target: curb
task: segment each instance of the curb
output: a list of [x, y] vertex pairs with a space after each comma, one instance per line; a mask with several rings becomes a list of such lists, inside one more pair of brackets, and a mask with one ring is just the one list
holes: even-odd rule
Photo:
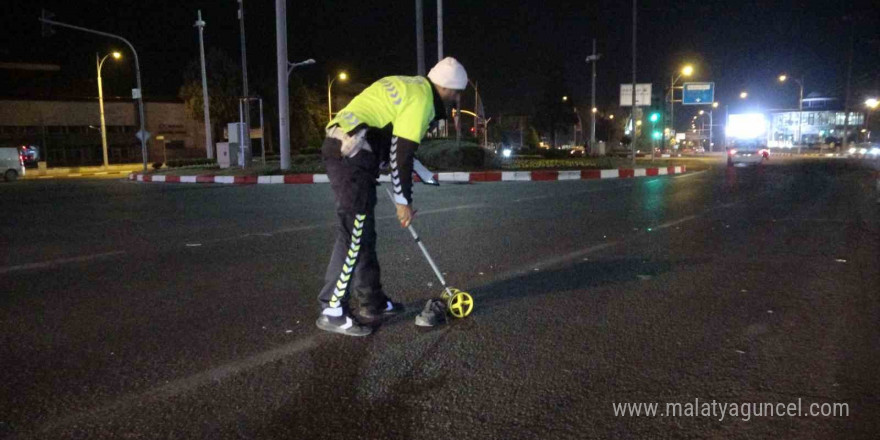
[[[545, 170], [535, 171], [447, 172], [433, 173], [438, 182], [452, 182], [465, 183], [474, 182], [529, 181], [585, 180], [600, 179], [628, 178], [682, 174], [686, 172], [686, 166], [675, 166], [673, 167], [629, 169], [587, 170], [575, 170], [567, 171]], [[217, 176], [209, 175], [187, 176], [149, 175], [131, 173], [127, 179], [139, 182], [168, 183], [209, 183], [242, 185], [251, 184], [306, 184], [329, 183], [328, 175], [324, 174], [303, 174], [260, 176]], [[378, 182], [391, 182], [390, 175], [380, 175]], [[418, 176], [414, 176], [414, 181], [419, 182]]]
[[131, 171], [126, 170], [124, 171], [115, 171], [93, 172], [88, 172], [76, 173], [72, 172], [68, 173], [46, 174], [27, 173], [23, 178], [24, 179], [32, 180], [39, 179], [69, 178], [78, 177], [103, 176], [114, 175], [121, 175], [128, 174], [130, 175]]

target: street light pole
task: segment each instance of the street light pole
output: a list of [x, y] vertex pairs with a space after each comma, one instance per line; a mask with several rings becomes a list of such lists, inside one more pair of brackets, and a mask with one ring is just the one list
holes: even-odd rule
[[672, 143], [671, 141], [674, 136], [675, 127], [674, 126], [674, 85], [678, 78], [680, 78], [680, 74], [678, 77], [672, 76], [670, 85], [669, 94], [670, 118], [670, 127], [671, 129], [669, 134], [670, 138], [667, 141], [667, 143]]
[[250, 118], [249, 95], [247, 69], [246, 46], [245, 33], [244, 0], [237, 0], [239, 5], [238, 14], [240, 25], [240, 37], [242, 68], [243, 96], [245, 99], [244, 103], [243, 116], [241, 122], [245, 125], [241, 131], [244, 136], [239, 140], [240, 144], [243, 148], [243, 167], [248, 168], [252, 152], [250, 150]]
[[631, 95], [632, 99], [632, 115], [633, 127], [631, 147], [632, 157], [632, 164], [635, 168], [637, 139], [638, 140], [636, 118], [637, 114], [636, 89], [637, 85], [636, 70], [637, 30], [637, 0], [633, 0], [632, 5], [632, 91]]
[[212, 132], [210, 118], [210, 104], [207, 83], [205, 57], [203, 38], [203, 31], [206, 24], [202, 19], [200, 10], [198, 10], [198, 17], [194, 26], [199, 28], [199, 39], [202, 81], [203, 101], [203, 107], [205, 131], [205, 144], [208, 159], [214, 159]]
[[336, 80], [337, 78], [342, 80], [346, 80], [347, 76], [346, 72], [341, 72], [336, 76], [328, 77], [328, 96], [327, 94], [328, 102], [328, 124], [332, 117], [332, 97], [331, 93], [332, 85]]
[[591, 90], [591, 121], [590, 148], [592, 149], [596, 141], [596, 112], [592, 110], [596, 108], [595, 94], [597, 73], [596, 75], [596, 62], [600, 59], [601, 55], [596, 52], [596, 40], [595, 37], [592, 41], [592, 54], [585, 60], [592, 63]]
[[803, 95], [804, 89], [803, 80], [796, 80], [799, 85], [799, 104], [798, 131], [798, 154], [801, 154], [802, 140], [802, 124], [803, 102]]
[[276, 65], [278, 85], [278, 113], [280, 166], [281, 170], [289, 170], [291, 166], [290, 138], [289, 123], [289, 75], [293, 69], [288, 60], [287, 35], [286, 6], [287, 0], [276, 0]]
[[101, 70], [104, 62], [111, 54], [113, 57], [118, 59], [120, 55], [117, 51], [107, 55], [100, 59], [96, 52], [97, 80], [99, 95], [99, 106], [101, 130], [103, 161], [103, 165], [105, 168], [109, 165], [108, 158], [108, 149], [106, 133], [105, 119], [105, 115], [103, 101], [102, 83]]
[[95, 34], [121, 40], [131, 49], [134, 57], [136, 72], [136, 78], [137, 92], [133, 93], [134, 98], [138, 100], [138, 104], [140, 120], [140, 129], [138, 137], [141, 143], [142, 148], [143, 168], [145, 173], [147, 170], [148, 154], [146, 144], [148, 134], [145, 129], [145, 115], [143, 101], [143, 93], [141, 85], [141, 79], [138, 56], [136, 51], [131, 43], [123, 37], [117, 35], [68, 24], [55, 21], [41, 16], [38, 20], [46, 24], [58, 26]]

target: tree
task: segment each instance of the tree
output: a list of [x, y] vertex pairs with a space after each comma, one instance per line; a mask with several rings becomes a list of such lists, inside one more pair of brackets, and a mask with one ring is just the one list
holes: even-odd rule
[[290, 78], [289, 85], [290, 101], [290, 130], [291, 148], [295, 151], [307, 146], [314, 147], [320, 147], [324, 137], [324, 127], [327, 122], [326, 117], [327, 111], [326, 104], [323, 100], [321, 93], [305, 86], [301, 78], [294, 73]]
[[[206, 55], [206, 73], [212, 123], [213, 139], [219, 139], [216, 135], [227, 124], [238, 120], [239, 107], [238, 102], [240, 91], [240, 67], [231, 57], [221, 50], [217, 49], [209, 49]], [[201, 70], [201, 60], [197, 59], [190, 62], [184, 70], [184, 85], [179, 89], [178, 97], [184, 101], [186, 112], [195, 120], [200, 120], [204, 118]]]

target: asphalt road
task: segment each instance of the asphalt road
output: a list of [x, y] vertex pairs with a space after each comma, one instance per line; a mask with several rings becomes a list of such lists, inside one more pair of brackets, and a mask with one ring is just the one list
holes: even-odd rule
[[[774, 160], [766, 167], [717, 168], [687, 175], [606, 181], [510, 182], [416, 188], [416, 227], [450, 283], [473, 294], [477, 306], [471, 317], [428, 332], [413, 326], [413, 317], [428, 298], [439, 293], [438, 283], [410, 237], [396, 222], [391, 204], [383, 200], [378, 209], [379, 254], [386, 290], [410, 310], [366, 338], [346, 338], [316, 330], [317, 296], [332, 241], [333, 206], [328, 185], [220, 185], [152, 184], [109, 180], [25, 181], [0, 186], [2, 250], [0, 257], [0, 438], [122, 438], [385, 439], [788, 438], [875, 438], [880, 429], [880, 300], [880, 206], [871, 170], [844, 160]], [[771, 403], [846, 404], [848, 415], [833, 417], [698, 414], [690, 416], [662, 414], [666, 405], [714, 402], [721, 404]], [[615, 415], [615, 403], [660, 403], [656, 417]]]

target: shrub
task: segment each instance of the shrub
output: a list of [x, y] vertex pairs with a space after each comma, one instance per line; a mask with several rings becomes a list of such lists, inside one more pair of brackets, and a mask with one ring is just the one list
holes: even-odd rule
[[321, 147], [315, 147], [309, 146], [298, 151], [298, 154], [303, 155], [319, 155], [321, 152]]
[[425, 166], [432, 170], [463, 169], [478, 169], [492, 166], [495, 155], [474, 143], [464, 141], [459, 144], [453, 140], [432, 140], [424, 143], [418, 150], [416, 156]]
[[571, 157], [570, 150], [550, 149], [541, 149], [541, 154], [544, 158], [549, 159], [566, 159]]
[[167, 162], [167, 167], [171, 168], [175, 168], [188, 166], [211, 165], [216, 165], [216, 159], [198, 158], [182, 158], [180, 159], [172, 159]]
[[152, 164], [153, 169], [156, 170], [160, 169], [163, 165], [163, 163], [161, 162], [156, 162]]

